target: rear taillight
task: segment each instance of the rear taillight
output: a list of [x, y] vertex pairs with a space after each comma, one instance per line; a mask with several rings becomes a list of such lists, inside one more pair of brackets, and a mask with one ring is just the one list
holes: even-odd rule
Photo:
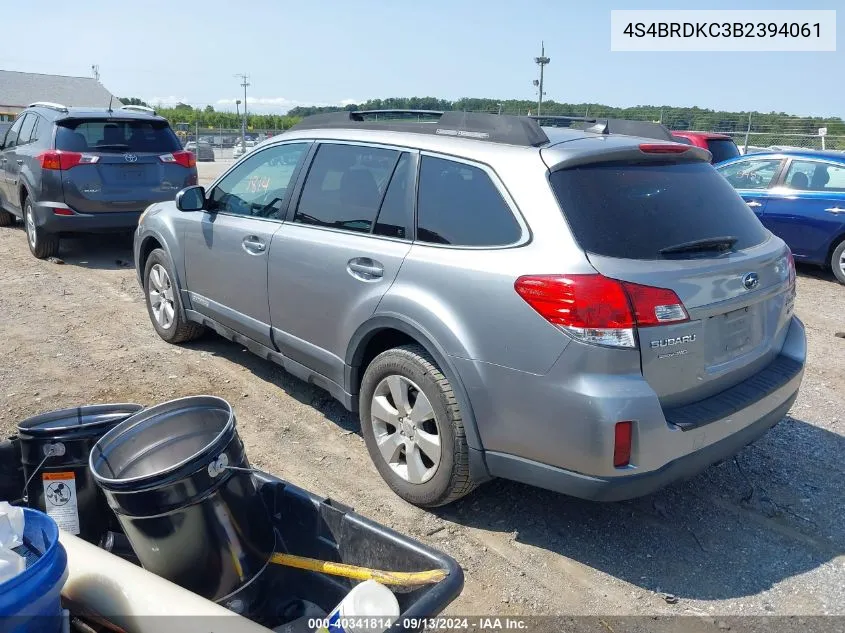
[[787, 260], [788, 274], [789, 284], [791, 285], [795, 284], [797, 275], [796, 272], [795, 263], [793, 255], [790, 249], [787, 249]]
[[647, 286], [614, 280], [598, 274], [579, 275], [541, 275], [520, 277], [515, 283], [516, 292], [545, 319], [581, 340], [595, 344], [632, 348], [637, 346], [634, 329], [638, 327], [646, 327], [687, 321], [689, 317], [681, 301], [672, 290]]
[[99, 156], [61, 150], [48, 150], [38, 155], [37, 158], [41, 165], [42, 169], [53, 170], [67, 170], [79, 165], [93, 164], [99, 161]]
[[688, 315], [682, 303], [674, 291], [667, 289], [641, 285], [628, 282], [621, 282], [630, 299], [635, 312], [635, 320], [638, 327], [647, 327], [661, 325], [669, 323], [679, 323], [688, 320]]
[[196, 156], [191, 152], [183, 150], [159, 156], [160, 161], [164, 163], [177, 164], [187, 168], [191, 168], [196, 167]]
[[689, 148], [689, 146], [678, 143], [665, 144], [645, 143], [639, 145], [640, 151], [644, 153], [669, 154], [674, 154], [686, 152]]
[[632, 440], [632, 433], [633, 423], [629, 421], [618, 422], [615, 426], [614, 449], [613, 463], [616, 468], [626, 467], [630, 464]]

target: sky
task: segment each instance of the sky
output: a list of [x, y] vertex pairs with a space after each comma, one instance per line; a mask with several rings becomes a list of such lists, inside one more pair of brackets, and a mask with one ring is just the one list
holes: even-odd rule
[[[845, 116], [845, 7], [840, 0], [791, 1], [712, 0], [704, 3], [687, 0], [645, 0], [633, 1], [509, 0], [324, 0], [291, 2], [284, 0], [185, 0], [101, 1], [27, 0], [6, 13], [0, 52], [0, 69], [91, 77], [91, 65], [98, 64], [101, 82], [117, 97], [137, 96], [153, 104], [182, 102], [234, 111], [234, 100], [244, 96], [237, 73], [248, 73], [250, 111], [281, 113], [296, 105], [334, 105], [385, 97], [430, 96], [443, 98], [482, 97], [505, 99], [536, 99], [534, 59], [543, 40], [551, 61], [545, 72], [545, 99], [574, 103], [597, 103], [615, 106], [652, 105], [693, 106], [726, 110], [776, 111], [805, 116]], [[766, 53], [655, 53], [610, 51], [610, 9], [695, 9], [840, 9], [837, 14], [838, 50], [834, 52]]]

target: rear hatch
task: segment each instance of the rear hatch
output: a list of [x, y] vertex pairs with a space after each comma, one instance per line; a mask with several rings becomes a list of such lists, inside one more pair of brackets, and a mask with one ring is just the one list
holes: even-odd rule
[[667, 312], [669, 322], [636, 328], [643, 375], [667, 409], [697, 402], [736, 385], [769, 365], [779, 354], [791, 315], [794, 287], [789, 252], [781, 240], [768, 233], [730, 185], [707, 162], [683, 160], [682, 154], [647, 155], [638, 150], [628, 159], [588, 163], [552, 171], [549, 179], [573, 234], [594, 268], [603, 276], [648, 287], [669, 289], [675, 293], [687, 314]]
[[707, 148], [712, 153], [712, 162], [715, 164], [740, 156], [741, 154], [735, 142], [729, 138], [710, 138], [706, 140]]
[[114, 118], [72, 118], [58, 122], [54, 147], [65, 155], [62, 159], [62, 181], [65, 203], [79, 213], [141, 211], [151, 203], [173, 199], [179, 190], [196, 182], [195, 157], [184, 150], [166, 121], [158, 119], [126, 119]]

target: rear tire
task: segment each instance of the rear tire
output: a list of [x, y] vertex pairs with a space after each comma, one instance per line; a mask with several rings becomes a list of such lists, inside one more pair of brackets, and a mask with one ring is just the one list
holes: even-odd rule
[[833, 251], [830, 263], [834, 275], [840, 283], [845, 284], [845, 238]]
[[46, 231], [41, 227], [37, 227], [34, 212], [34, 206], [30, 198], [27, 197], [24, 202], [24, 222], [28, 244], [31, 252], [37, 259], [44, 259], [56, 256], [59, 250], [60, 240], [58, 235]]
[[7, 211], [0, 209], [0, 227], [6, 227], [13, 226], [15, 222], [15, 216]]
[[381, 476], [394, 492], [406, 501], [419, 507], [435, 507], [451, 503], [471, 492], [477, 486], [470, 476], [468, 447], [460, 409], [451, 385], [427, 351], [419, 345], [407, 345], [385, 351], [374, 359], [366, 369], [360, 389], [359, 410], [362, 432], [369, 454]]
[[158, 335], [167, 342], [174, 344], [190, 341], [199, 338], [206, 329], [201, 325], [183, 318], [180, 291], [175, 282], [176, 277], [168, 257], [163, 249], [155, 249], [150, 254], [145, 265], [143, 278], [145, 299], [149, 317]]

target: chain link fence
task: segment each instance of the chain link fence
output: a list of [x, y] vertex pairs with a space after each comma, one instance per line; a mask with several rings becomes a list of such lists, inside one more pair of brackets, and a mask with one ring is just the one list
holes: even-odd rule
[[[624, 118], [661, 122], [672, 131], [689, 131], [725, 134], [733, 139], [744, 154], [762, 151], [788, 149], [832, 150], [845, 151], [845, 135], [818, 136], [817, 129], [825, 126], [825, 122], [817, 119], [799, 119], [784, 117], [780, 121], [769, 116], [757, 123], [752, 115], [750, 122], [747, 116], [721, 120], [716, 125], [695, 126], [695, 114], [668, 114], [657, 111], [656, 116], [624, 114]], [[209, 143], [214, 148], [216, 159], [233, 159], [234, 148], [241, 144], [241, 128], [190, 126], [176, 124], [175, 129], [183, 144], [196, 140], [197, 136], [201, 142]], [[261, 128], [247, 127], [245, 139], [256, 143], [285, 132], [280, 128]], [[601, 118], [608, 115], [600, 111], [592, 112], [586, 109], [581, 115], [567, 112], [566, 116], [581, 116]], [[514, 111], [501, 110], [500, 114], [536, 115], [536, 110]], [[835, 125], [841, 125], [840, 121], [831, 121]], [[814, 129], [817, 133], [810, 133], [808, 129]]]

